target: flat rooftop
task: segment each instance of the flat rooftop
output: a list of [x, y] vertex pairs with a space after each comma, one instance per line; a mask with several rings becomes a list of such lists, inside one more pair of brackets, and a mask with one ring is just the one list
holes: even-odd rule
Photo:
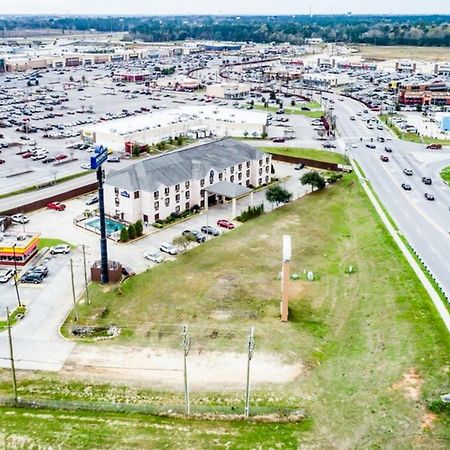
[[31, 242], [31, 241], [39, 236], [39, 233], [33, 233], [27, 232], [23, 233], [17, 232], [18, 233], [8, 232], [0, 233], [0, 253], [6, 249], [12, 249], [15, 244], [17, 249], [22, 249], [27, 247]]
[[266, 125], [267, 113], [250, 110], [239, 110], [232, 108], [228, 108], [206, 105], [204, 106], [183, 106], [176, 109], [158, 110], [155, 112], [105, 122], [86, 127], [84, 130], [94, 132], [110, 133], [114, 134], [125, 135], [169, 126], [180, 122], [210, 120], [219, 122], [242, 123], [262, 125]]

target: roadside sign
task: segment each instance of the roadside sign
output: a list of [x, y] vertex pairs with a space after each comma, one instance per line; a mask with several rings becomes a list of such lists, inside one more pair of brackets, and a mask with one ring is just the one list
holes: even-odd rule
[[90, 161], [90, 165], [92, 170], [94, 170], [101, 166], [107, 159], [108, 155], [108, 151], [107, 148], [100, 145], [99, 145], [95, 147], [95, 152], [93, 156], [91, 156]]

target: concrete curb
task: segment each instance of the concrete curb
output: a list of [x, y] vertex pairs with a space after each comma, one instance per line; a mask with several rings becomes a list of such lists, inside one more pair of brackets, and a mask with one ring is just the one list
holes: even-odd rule
[[403, 254], [425, 289], [428, 293], [431, 299], [448, 330], [450, 333], [450, 315], [442, 301], [441, 298], [424, 273], [421, 268], [411, 254], [407, 247], [400, 238], [384, 212], [378, 200], [367, 185], [366, 180], [361, 173], [353, 158], [349, 156], [351, 164], [364, 190], [386, 228], [393, 239]]

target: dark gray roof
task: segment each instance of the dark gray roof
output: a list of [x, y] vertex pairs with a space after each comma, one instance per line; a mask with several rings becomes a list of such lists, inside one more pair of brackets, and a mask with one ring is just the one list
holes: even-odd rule
[[107, 175], [106, 183], [112, 186], [132, 191], [141, 190], [152, 192], [158, 190], [162, 186], [168, 187], [192, 179], [201, 179], [207, 177], [211, 169], [219, 173], [228, 167], [251, 160], [260, 159], [265, 155], [256, 148], [241, 141], [230, 139], [225, 139], [168, 153], [151, 158], [145, 160], [116, 171], [112, 171]]
[[253, 191], [248, 188], [238, 184], [225, 181], [221, 181], [216, 183], [205, 188], [208, 193], [220, 195], [224, 196], [228, 198], [233, 198], [240, 197]]

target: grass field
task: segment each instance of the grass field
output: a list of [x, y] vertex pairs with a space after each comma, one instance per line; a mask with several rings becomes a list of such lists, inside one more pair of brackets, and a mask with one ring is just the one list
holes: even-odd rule
[[406, 46], [384, 46], [362, 45], [353, 45], [353, 47], [358, 49], [358, 54], [363, 58], [371, 60], [409, 59], [411, 59], [412, 54], [416, 60], [432, 61], [448, 61], [449, 55], [447, 47], [428, 47]]
[[[320, 118], [325, 114], [322, 110], [315, 108], [320, 108], [320, 104], [316, 102], [310, 102], [305, 105], [313, 110], [307, 111], [303, 111], [300, 106], [290, 107], [292, 106], [286, 106], [283, 108], [286, 115], [299, 115], [304, 116], [310, 118]], [[255, 104], [254, 109], [273, 113], [279, 110], [278, 106], [269, 106], [266, 108], [262, 105]]]
[[309, 159], [326, 162], [341, 164], [346, 164], [346, 158], [341, 154], [325, 150], [304, 148], [276, 147], [259, 147], [264, 151], [272, 153], [277, 154]]
[[38, 249], [40, 250], [46, 247], [48, 248], [62, 244], [68, 244], [73, 248], [75, 247], [74, 246], [64, 241], [59, 239], [51, 238], [41, 237], [39, 241]]
[[450, 186], [450, 165], [442, 170], [440, 174], [443, 180], [447, 182]]
[[[294, 425], [286, 431], [293, 438], [282, 448], [297, 448], [302, 444], [316, 448], [446, 448], [450, 439], [450, 417], [448, 412], [430, 413], [428, 406], [449, 390], [449, 336], [429, 298], [375, 214], [354, 175], [348, 175], [342, 182], [258, 218], [221, 237], [179, 256], [176, 261], [164, 264], [128, 281], [121, 291], [94, 286], [90, 294], [92, 306], [80, 306], [81, 323], [122, 324], [124, 331], [118, 342], [137, 344], [179, 347], [179, 324], [189, 322], [194, 345], [207, 349], [240, 349], [248, 327], [256, 325], [257, 352], [276, 352], [289, 362], [302, 362], [306, 370], [295, 383], [269, 387], [274, 398], [288, 398], [306, 410], [311, 417], [311, 430]], [[284, 233], [291, 234], [293, 241], [291, 271], [303, 274], [304, 269], [314, 271], [317, 281], [307, 282], [303, 278], [291, 283], [290, 322], [283, 325], [279, 322], [279, 281], [281, 237]], [[228, 436], [231, 448], [246, 448], [240, 436]], [[262, 447], [277, 446], [276, 425], [272, 425], [273, 436]], [[103, 318], [95, 312], [107, 305], [109, 314]], [[9, 423], [26, 433], [10, 416]], [[158, 339], [153, 341], [145, 334], [150, 330]], [[209, 424], [211, 437], [217, 426]], [[175, 434], [167, 437], [176, 446]], [[350, 264], [355, 270], [350, 274], [346, 271]], [[162, 429], [155, 440], [166, 434]], [[269, 428], [262, 426], [262, 434]]]
[[403, 132], [389, 120], [389, 116], [385, 115], [380, 115], [379, 117], [382, 122], [399, 138], [406, 141], [417, 143], [431, 144], [432, 143], [439, 143], [443, 145], [450, 145], [450, 140], [446, 139], [439, 139], [420, 135], [416, 133]]

